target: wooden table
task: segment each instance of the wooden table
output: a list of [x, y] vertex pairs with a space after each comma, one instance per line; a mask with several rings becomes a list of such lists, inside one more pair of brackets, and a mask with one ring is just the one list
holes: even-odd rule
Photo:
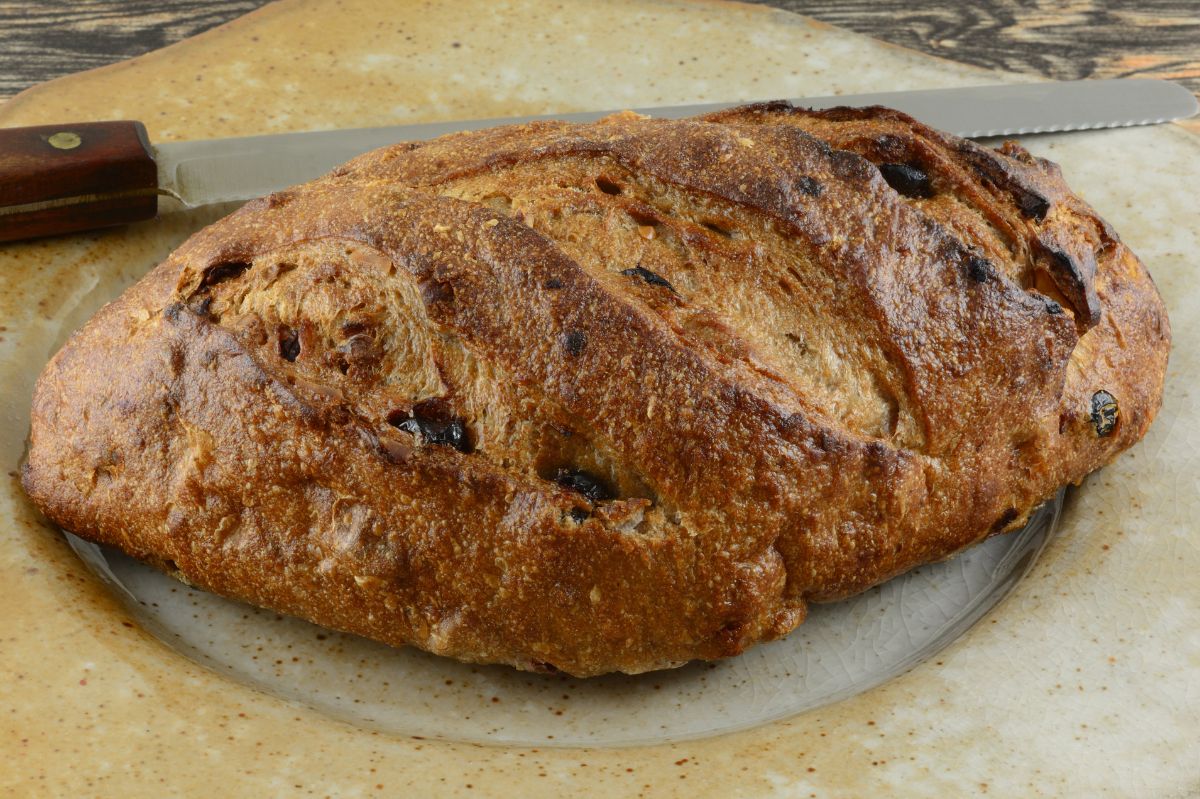
[[[780, 7], [902, 46], [958, 62], [1060, 79], [1095, 77], [1153, 76], [1177, 80], [1200, 95], [1200, 4], [1193, 0], [1037, 0], [1019, 4], [1004, 0], [750, 0]], [[142, 54], [214, 27], [265, 4], [266, 0], [174, 0], [165, 4], [155, 0], [87, 0], [71, 3], [47, 3], [42, 0], [0, 0], [0, 100], [42, 81]], [[1200, 120], [1191, 120], [1188, 127], [1200, 133]]]

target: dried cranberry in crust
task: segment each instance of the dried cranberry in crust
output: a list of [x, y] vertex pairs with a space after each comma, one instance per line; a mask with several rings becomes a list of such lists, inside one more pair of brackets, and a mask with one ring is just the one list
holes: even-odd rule
[[1091, 418], [1095, 431], [1099, 437], [1106, 437], [1112, 433], [1119, 421], [1119, 406], [1114, 396], [1106, 390], [1097, 390], [1091, 398]]
[[554, 475], [554, 481], [565, 488], [578, 492], [593, 502], [614, 499], [616, 495], [601, 479], [585, 471], [573, 469], [559, 468]]
[[878, 165], [878, 169], [888, 184], [898, 193], [907, 197], [920, 199], [932, 197], [933, 193], [931, 182], [926, 172], [919, 168], [910, 164], [900, 163], [884, 163]]
[[449, 446], [463, 453], [469, 453], [474, 450], [463, 419], [456, 417], [442, 419], [431, 415], [423, 415], [419, 404], [411, 414], [401, 411], [394, 411], [388, 415], [388, 423], [394, 427], [415, 436], [419, 436], [428, 443]]
[[641, 278], [646, 284], [665, 287], [673, 291], [673, 287], [670, 282], [656, 273], [641, 266], [625, 269], [621, 271], [621, 275]]

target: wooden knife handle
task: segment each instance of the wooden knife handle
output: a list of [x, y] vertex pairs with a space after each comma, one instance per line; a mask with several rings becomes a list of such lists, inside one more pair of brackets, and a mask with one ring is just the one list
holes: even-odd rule
[[136, 121], [111, 121], [0, 129], [0, 242], [95, 229], [153, 218], [157, 209], [157, 170], [144, 126]]

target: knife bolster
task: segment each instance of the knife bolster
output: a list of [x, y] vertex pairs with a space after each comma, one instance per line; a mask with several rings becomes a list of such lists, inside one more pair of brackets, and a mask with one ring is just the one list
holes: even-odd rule
[[31, 238], [95, 229], [152, 218], [157, 210], [157, 170], [144, 126], [137, 121], [112, 121], [0, 129], [0, 242]]

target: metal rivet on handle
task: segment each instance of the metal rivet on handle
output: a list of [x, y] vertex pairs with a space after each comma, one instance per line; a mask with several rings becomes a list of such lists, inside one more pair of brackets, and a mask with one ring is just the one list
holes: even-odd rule
[[77, 133], [64, 131], [53, 134], [48, 138], [48, 142], [52, 147], [62, 150], [69, 150], [78, 147], [82, 142], [81, 138]]

